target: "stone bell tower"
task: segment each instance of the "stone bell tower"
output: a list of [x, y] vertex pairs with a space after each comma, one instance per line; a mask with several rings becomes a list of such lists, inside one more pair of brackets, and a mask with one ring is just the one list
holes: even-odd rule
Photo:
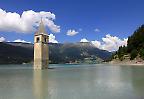
[[42, 20], [41, 18], [40, 24], [38, 30], [35, 34], [34, 37], [34, 69], [48, 69], [49, 60], [49, 56], [48, 51], [49, 53], [48, 46], [49, 37], [45, 30], [45, 28]]

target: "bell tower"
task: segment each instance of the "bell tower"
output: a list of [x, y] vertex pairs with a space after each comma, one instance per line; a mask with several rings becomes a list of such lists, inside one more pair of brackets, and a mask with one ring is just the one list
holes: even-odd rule
[[34, 38], [34, 69], [48, 69], [49, 60], [49, 56], [48, 51], [49, 53], [48, 45], [49, 37], [45, 30], [45, 29], [42, 19], [41, 19], [39, 27], [37, 32], [35, 33]]

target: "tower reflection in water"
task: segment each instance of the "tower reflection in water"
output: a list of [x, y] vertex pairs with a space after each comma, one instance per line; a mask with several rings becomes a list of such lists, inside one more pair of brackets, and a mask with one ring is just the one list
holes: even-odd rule
[[39, 70], [35, 70], [34, 72], [33, 70], [33, 85], [32, 83], [33, 87], [33, 91], [34, 97], [36, 99], [44, 99], [48, 97], [48, 81], [47, 80], [49, 79], [44, 77], [48, 77], [47, 74], [47, 72]]

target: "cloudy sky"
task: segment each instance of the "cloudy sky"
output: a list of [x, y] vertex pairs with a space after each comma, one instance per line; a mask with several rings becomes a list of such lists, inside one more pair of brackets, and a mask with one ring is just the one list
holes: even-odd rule
[[99, 48], [104, 50], [113, 51], [117, 50], [119, 46], [127, 44], [127, 38], [134, 32], [136, 28], [143, 24], [144, 24], [144, 12], [143, 14], [144, 5], [143, 7], [144, 1], [142, 0], [1, 0], [0, 3], [0, 42], [6, 41], [21, 42], [29, 42], [33, 43], [33, 37], [39, 23], [41, 17], [42, 17], [48, 33], [50, 38], [50, 42], [56, 43], [75, 42], [91, 42], [95, 46]]

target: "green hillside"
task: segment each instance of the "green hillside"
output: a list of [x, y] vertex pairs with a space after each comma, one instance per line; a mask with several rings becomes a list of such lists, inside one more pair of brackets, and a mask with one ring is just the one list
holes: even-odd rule
[[136, 58], [136, 57], [140, 57], [140, 58], [144, 59], [144, 25], [143, 25], [137, 29], [133, 34], [133, 35], [128, 37], [128, 39], [127, 46], [119, 47], [119, 49], [113, 56], [113, 58], [116, 58], [116, 54], [120, 60], [124, 60], [125, 56], [125, 55], [129, 56], [130, 60], [132, 60]]

